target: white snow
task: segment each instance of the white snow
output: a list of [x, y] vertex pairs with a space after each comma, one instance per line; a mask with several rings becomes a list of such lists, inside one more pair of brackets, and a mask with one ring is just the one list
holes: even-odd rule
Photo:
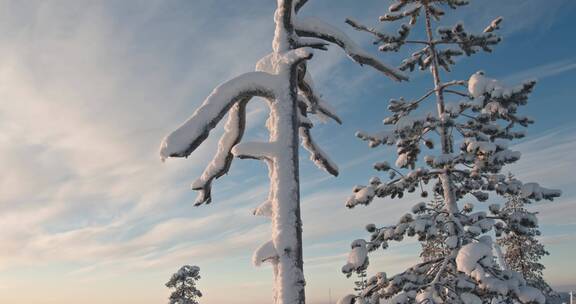
[[492, 242], [490, 236], [483, 236], [479, 242], [471, 243], [464, 246], [459, 250], [456, 260], [457, 270], [463, 272], [468, 275], [472, 276], [474, 270], [482, 268], [478, 263], [482, 258], [492, 256], [492, 248], [491, 246]]
[[277, 58], [275, 58], [279, 55], [273, 52], [272, 52], [261, 58], [257, 63], [255, 69], [256, 71], [265, 72], [269, 73], [274, 74], [278, 73]]
[[263, 263], [268, 261], [272, 262], [276, 260], [278, 258], [278, 254], [276, 250], [272, 241], [269, 241], [260, 246], [254, 253], [252, 259], [253, 264], [256, 266], [261, 266], [262, 264]]
[[338, 166], [335, 162], [331, 160], [327, 153], [317, 145], [315, 141], [312, 139], [309, 128], [301, 127], [300, 130], [300, 136], [302, 140], [302, 145], [306, 150], [310, 152], [310, 158], [318, 168], [324, 170], [330, 174], [337, 176], [338, 174]]
[[487, 93], [491, 93], [495, 92], [497, 94], [502, 95], [506, 91], [507, 91], [501, 83], [494, 79], [486, 77], [484, 71], [479, 71], [473, 74], [472, 74], [468, 81], [468, 90], [472, 97], [477, 98]]
[[368, 251], [366, 247], [366, 243], [363, 239], [358, 239], [353, 242], [351, 246], [352, 248], [348, 256], [347, 263], [343, 268], [343, 272], [348, 272], [360, 269], [364, 266], [367, 260], [368, 255]]
[[396, 166], [401, 168], [405, 167], [408, 163], [408, 155], [405, 153], [401, 153], [400, 155], [399, 153], [395, 163]]
[[448, 247], [449, 248], [455, 248], [457, 247], [459, 238], [456, 236], [449, 236], [446, 240], [446, 244]]
[[294, 19], [294, 26], [297, 32], [301, 33], [305, 37], [312, 32], [314, 36], [318, 35], [326, 38], [324, 39], [338, 45], [342, 48], [351, 59], [361, 64], [368, 64], [392, 78], [396, 80], [407, 80], [408, 78], [401, 72], [395, 68], [386, 65], [380, 62], [377, 58], [366, 52], [355, 43], [347, 34], [315, 17], [299, 17]]
[[267, 200], [264, 202], [259, 206], [255, 209], [253, 210], [253, 214], [257, 216], [262, 216], [270, 218], [272, 215], [272, 206], [271, 201]]
[[247, 142], [243, 143], [239, 143], [233, 147], [232, 152], [236, 157], [244, 158], [263, 159], [272, 159], [279, 154], [279, 152], [276, 143], [266, 142]]
[[275, 90], [278, 86], [278, 78], [270, 74], [262, 72], [250, 72], [232, 79], [220, 85], [206, 98], [202, 104], [187, 121], [163, 139], [160, 148], [160, 155], [163, 160], [171, 156], [187, 156], [196, 149], [199, 144], [207, 137], [209, 133], [229, 110], [238, 97], [249, 92], [260, 92], [271, 96], [275, 95]]
[[197, 203], [201, 203], [205, 201], [210, 201], [210, 197], [207, 197], [212, 179], [217, 178], [225, 172], [229, 166], [233, 158], [230, 151], [235, 144], [239, 141], [243, 134], [245, 126], [245, 105], [237, 102], [230, 110], [227, 121], [224, 128], [224, 135], [220, 138], [217, 151], [215, 155], [200, 177], [192, 183], [192, 189], [201, 191], [198, 196]]
[[362, 188], [355, 192], [348, 200], [347, 206], [350, 207], [357, 204], [366, 204], [371, 201], [375, 194], [375, 188], [372, 186], [369, 186]]
[[434, 166], [438, 167], [443, 166], [449, 164], [451, 164], [455, 157], [451, 154], [442, 154], [434, 158], [433, 162]]
[[422, 202], [415, 204], [412, 208], [412, 213], [419, 213], [425, 210], [426, 208], [426, 203]]
[[329, 24], [315, 17], [297, 17], [294, 23], [296, 30], [300, 30], [310, 32], [320, 33], [324, 35], [330, 36], [342, 42], [342, 45], [340, 45], [349, 56], [352, 56], [352, 54], [357, 54], [365, 56], [372, 56], [366, 52], [351, 39], [345, 33]]
[[548, 189], [543, 187], [536, 183], [526, 183], [522, 185], [521, 191], [521, 195], [525, 198], [529, 198], [534, 199], [538, 201], [544, 198], [553, 197], [557, 197], [561, 195], [561, 191], [559, 190]]
[[483, 303], [481, 299], [477, 296], [471, 293], [469, 293], [465, 292], [461, 294], [460, 297], [463, 302], [463, 304], [481, 304]]
[[[483, 71], [478, 71], [471, 76], [468, 81], [468, 90], [472, 97], [474, 97], [481, 105], [484, 100], [482, 97], [486, 94], [492, 98], [509, 98], [513, 93], [519, 92], [523, 89], [523, 85], [511, 87], [505, 85], [497, 80], [485, 76]], [[483, 110], [484, 113], [499, 113], [503, 115], [508, 113], [508, 109], [498, 102], [493, 101], [486, 104]]]
[[495, 254], [497, 258], [498, 265], [499, 265], [501, 269], [505, 270], [509, 270], [508, 266], [507, 266], [505, 258], [504, 258], [502, 250], [500, 245], [496, 243], [493, 243], [493, 251]]
[[500, 16], [496, 18], [490, 23], [490, 25], [485, 28], [483, 32], [485, 33], [492, 32], [500, 28], [499, 25], [502, 21], [503, 19], [504, 18]]
[[436, 301], [434, 294], [434, 292], [432, 288], [426, 288], [418, 293], [415, 299], [416, 301], [416, 303], [435, 303]]
[[467, 152], [472, 153], [478, 152], [478, 151], [484, 154], [491, 154], [495, 152], [497, 147], [495, 143], [484, 141], [478, 141], [470, 139], [466, 139], [467, 148]]
[[544, 304], [546, 303], [546, 299], [544, 295], [537, 289], [529, 286], [520, 286], [518, 292], [515, 294], [517, 295], [519, 300], [523, 303], [538, 304]]

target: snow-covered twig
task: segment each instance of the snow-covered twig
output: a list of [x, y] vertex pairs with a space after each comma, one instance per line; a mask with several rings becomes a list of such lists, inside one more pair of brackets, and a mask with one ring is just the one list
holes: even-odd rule
[[213, 180], [218, 178], [227, 173], [230, 167], [234, 157], [232, 153], [232, 148], [241, 141], [246, 125], [246, 104], [250, 100], [246, 99], [236, 103], [229, 112], [228, 120], [225, 126], [225, 133], [221, 138], [218, 146], [218, 150], [214, 157], [202, 174], [192, 185], [192, 189], [200, 191], [195, 205], [211, 202], [211, 185]]
[[300, 136], [302, 140], [302, 144], [304, 148], [310, 152], [310, 159], [320, 168], [324, 170], [330, 174], [336, 176], [339, 174], [338, 167], [327, 155], [315, 142], [312, 137], [310, 133], [310, 128], [304, 127], [300, 127]]
[[352, 59], [362, 65], [366, 64], [373, 67], [397, 81], [408, 80], [408, 77], [399, 71], [382, 63], [377, 59], [371, 55], [365, 52], [345, 34], [339, 30], [315, 18], [299, 18], [295, 23], [295, 29], [298, 35], [305, 37], [313, 37], [321, 39], [340, 46], [348, 55]]
[[273, 88], [277, 87], [278, 78], [268, 73], [262, 72], [250, 72], [237, 77], [222, 84], [215, 89], [205, 100], [189, 119], [178, 128], [163, 139], [160, 149], [160, 155], [163, 160], [169, 157], [187, 157], [208, 137], [209, 133], [236, 103], [256, 96], [274, 99], [275, 95]]

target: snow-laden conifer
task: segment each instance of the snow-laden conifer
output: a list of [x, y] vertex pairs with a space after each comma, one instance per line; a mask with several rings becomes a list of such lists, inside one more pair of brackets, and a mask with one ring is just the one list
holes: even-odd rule
[[[511, 231], [522, 235], [534, 227], [537, 221], [535, 215], [525, 212], [502, 212], [496, 204], [488, 212], [475, 211], [477, 203], [489, 200], [491, 194], [503, 196], [519, 196], [526, 200], [552, 200], [560, 195], [560, 191], [547, 189], [535, 183], [526, 183], [514, 178], [510, 179], [501, 173], [503, 166], [520, 160], [520, 153], [509, 148], [512, 140], [524, 137], [524, 132], [517, 127], [528, 127], [534, 121], [520, 113], [535, 85], [535, 81], [528, 81], [515, 86], [508, 86], [479, 71], [464, 80], [443, 80], [441, 70], [447, 73], [454, 67], [457, 57], [470, 56], [479, 52], [489, 52], [501, 39], [493, 33], [501, 26], [502, 18], [495, 18], [480, 34], [469, 33], [461, 22], [449, 27], [435, 25], [445, 14], [469, 3], [463, 0], [395, 0], [380, 20], [384, 22], [404, 22], [396, 34], [384, 33], [351, 20], [346, 21], [356, 29], [370, 33], [382, 52], [398, 51], [413, 48], [399, 68], [404, 71], [429, 70], [433, 80], [433, 87], [419, 98], [398, 98], [390, 100], [388, 108], [392, 114], [384, 119], [385, 130], [375, 134], [358, 132], [358, 137], [368, 142], [370, 147], [385, 145], [395, 146], [397, 156], [394, 166], [386, 162], [375, 163], [374, 169], [387, 174], [387, 178], [373, 177], [367, 185], [356, 186], [346, 204], [349, 208], [369, 204], [376, 198], [402, 198], [406, 193], [419, 192], [424, 199], [431, 192], [440, 197], [441, 202], [434, 204], [418, 203], [395, 223], [381, 227], [371, 224], [366, 227], [371, 237], [363, 243], [369, 253], [379, 248], [387, 249], [391, 242], [400, 242], [406, 237], [415, 237], [424, 244], [440, 239], [443, 243], [440, 250], [431, 255], [423, 255], [423, 261], [392, 277], [381, 271], [368, 280], [368, 285], [359, 296], [346, 296], [341, 303], [364, 303], [375, 304], [386, 298], [388, 303], [489, 303], [493, 301], [518, 301], [522, 303], [544, 303], [544, 297], [541, 291], [529, 285], [520, 273], [500, 267], [494, 256], [494, 243], [487, 233], [491, 231]], [[342, 269], [345, 274], [349, 275], [359, 270], [349, 261]], [[423, 38], [412, 38], [411, 31], [420, 26]], [[427, 112], [424, 104], [429, 101], [434, 102], [434, 112]]]
[[[543, 271], [546, 267], [539, 261], [543, 256], [550, 255], [544, 246], [537, 238], [540, 234], [539, 226], [535, 225], [525, 229], [522, 233], [518, 233], [515, 229], [503, 230], [498, 230], [497, 244], [502, 248], [505, 267], [521, 273], [529, 285], [541, 290], [545, 295], [550, 296], [555, 294], [551, 287], [543, 278]], [[510, 195], [502, 209], [498, 212], [505, 214], [518, 213], [530, 214], [536, 217], [536, 214], [529, 211], [525, 205], [531, 202], [519, 195]]]
[[[446, 245], [447, 235], [443, 231], [439, 231], [434, 238], [427, 238], [420, 241], [422, 247], [421, 251], [420, 256], [423, 261], [429, 261], [449, 254], [450, 248]], [[427, 207], [429, 210], [433, 210], [440, 211], [444, 209], [442, 198], [438, 193], [434, 193], [434, 199], [430, 202], [426, 203], [422, 202], [414, 206], [412, 210], [413, 213], [418, 212]]]
[[177, 272], [172, 275], [170, 279], [165, 285], [170, 289], [174, 289], [169, 298], [169, 304], [198, 304], [197, 299], [202, 297], [202, 293], [196, 288], [196, 283], [200, 278], [200, 268], [197, 266], [184, 265]]
[[[220, 85], [209, 95], [191, 117], [163, 140], [160, 151], [161, 157], [187, 157], [209, 136], [209, 132], [228, 114], [224, 135], [220, 139], [217, 153], [207, 167], [201, 177], [192, 184], [192, 189], [200, 191], [195, 205], [211, 203], [212, 181], [226, 174], [234, 157], [262, 160], [268, 165], [270, 185], [268, 199], [255, 210], [254, 214], [268, 216], [272, 222], [272, 238], [254, 253], [254, 264], [259, 265], [263, 262], [269, 262], [273, 265], [274, 281], [274, 303], [301, 304], [305, 302], [302, 251], [302, 226], [300, 212], [298, 140], [310, 154], [310, 158], [317, 166], [333, 175], [339, 174], [337, 166], [312, 138], [311, 131], [313, 124], [310, 116], [329, 117], [340, 124], [340, 119], [317, 90], [307, 69], [307, 61], [313, 57], [315, 50], [325, 50], [330, 43], [342, 48], [350, 58], [362, 65], [369, 65], [396, 80], [406, 79], [402, 72], [383, 64], [356, 44], [343, 32], [316, 18], [297, 16], [306, 0], [278, 0], [274, 18], [276, 26], [272, 46], [273, 52], [263, 58], [257, 63], [255, 72], [243, 74]], [[269, 142], [241, 142], [246, 122], [246, 105], [254, 97], [266, 98], [270, 113], [266, 126], [269, 131]]]

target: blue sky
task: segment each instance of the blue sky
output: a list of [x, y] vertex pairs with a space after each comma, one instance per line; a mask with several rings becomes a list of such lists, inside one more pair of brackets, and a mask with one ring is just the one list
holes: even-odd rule
[[[251, 252], [269, 238], [268, 222], [249, 213], [267, 196], [266, 168], [256, 161], [235, 161], [230, 174], [215, 183], [213, 205], [193, 209], [194, 192], [188, 188], [214, 152], [218, 136], [211, 137], [190, 159], [160, 162], [157, 151], [162, 136], [186, 119], [218, 83], [252, 69], [256, 61], [271, 50], [273, 1], [251, 0], [26, 1], [0, 1], [0, 248], [0, 303], [68, 304], [82, 299], [82, 303], [162, 303], [169, 294], [163, 284], [182, 263], [201, 265], [203, 303], [267, 303], [271, 296], [271, 269], [251, 267]], [[511, 84], [532, 77], [540, 80], [525, 112], [538, 120], [517, 148], [524, 154], [522, 160], [511, 169], [523, 179], [562, 189], [565, 195], [557, 201], [533, 206], [540, 214], [544, 242], [548, 247], [546, 279], [562, 288], [574, 288], [576, 277], [571, 264], [576, 238], [575, 180], [572, 171], [576, 166], [572, 153], [576, 147], [576, 124], [573, 119], [576, 76], [575, 3], [571, 0], [477, 0], [448, 21], [463, 20], [470, 30], [480, 30], [496, 16], [504, 16], [503, 43], [491, 54], [462, 59], [451, 78], [463, 78], [480, 69]], [[352, 63], [337, 49], [315, 56], [311, 69], [318, 87], [345, 120], [342, 126], [330, 123], [314, 128], [314, 135], [340, 166], [341, 176], [333, 179], [314, 167], [303, 152], [301, 160], [307, 289], [309, 304], [326, 303], [330, 288], [334, 298], [350, 291], [353, 283], [339, 273], [351, 240], [362, 236], [365, 223], [392, 223], [418, 200], [410, 197], [403, 201], [380, 200], [367, 207], [348, 210], [343, 205], [353, 185], [364, 183], [372, 176], [371, 163], [392, 157], [392, 150], [370, 149], [353, 136], [355, 130], [379, 131], [388, 99], [400, 96], [415, 97], [430, 86], [429, 76], [414, 74], [410, 83], [396, 84], [375, 72]], [[345, 27], [345, 16], [374, 25], [389, 3], [382, 0], [364, 1], [362, 6], [351, 0], [311, 0], [302, 14], [318, 16], [342, 28], [377, 55], [368, 37]], [[416, 243], [410, 241], [374, 256], [372, 270], [395, 273], [416, 259]], [[265, 138], [265, 109], [257, 103], [249, 109], [248, 138]], [[378, 54], [386, 63], [399, 64], [399, 55]]]

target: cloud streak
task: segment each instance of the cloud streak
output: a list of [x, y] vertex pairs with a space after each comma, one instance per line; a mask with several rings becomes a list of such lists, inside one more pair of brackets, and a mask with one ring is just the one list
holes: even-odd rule
[[[199, 174], [214, 152], [218, 136], [214, 136], [188, 159], [160, 163], [156, 146], [166, 132], [189, 116], [215, 84], [252, 68], [256, 60], [270, 50], [272, 3], [246, 0], [248, 11], [229, 1], [175, 1], [143, 0], [136, 3], [117, 1], [69, 1], [53, 2], [33, 1], [0, 1], [0, 118], [0, 245], [0, 302], [49, 303], [24, 293], [26, 282], [41, 282], [70, 287], [84, 295], [95, 293], [83, 290], [81, 282], [92, 280], [113, 291], [110, 281], [129, 289], [137, 281], [149, 288], [138, 288], [142, 293], [139, 303], [151, 303], [155, 295], [163, 295], [163, 280], [182, 263], [197, 263], [217, 272], [206, 276], [206, 286], [213, 290], [246, 284], [236, 277], [249, 273], [254, 282], [266, 281], [271, 274], [269, 270], [250, 270], [250, 254], [269, 236], [269, 223], [264, 219], [253, 217], [249, 212], [267, 196], [266, 171], [253, 162], [235, 161], [230, 174], [217, 181], [213, 206], [191, 208], [195, 194], [188, 186]], [[310, 273], [311, 298], [319, 303], [321, 289], [331, 284], [345, 288], [351, 283], [336, 275], [351, 240], [365, 236], [364, 225], [370, 222], [385, 224], [403, 214], [417, 199], [406, 201], [378, 201], [368, 208], [345, 210], [343, 202], [349, 194], [348, 187], [368, 176], [344, 175], [344, 181], [316, 178], [320, 173], [302, 176], [309, 184], [304, 185], [303, 209], [307, 263]], [[545, 178], [550, 185], [570, 186], [567, 168], [575, 164], [563, 151], [573, 148], [574, 137], [550, 135], [524, 144], [525, 159], [529, 164], [552, 158], [554, 173], [519, 167], [518, 173], [529, 178]], [[374, 73], [360, 74], [360, 67], [336, 67], [344, 58], [341, 52], [333, 51], [313, 63], [319, 86], [343, 109], [344, 99], [357, 96], [357, 92]], [[344, 10], [348, 4], [312, 0], [314, 12], [328, 19], [338, 20], [350, 14]], [[567, 198], [540, 210], [546, 224], [571, 216], [564, 208], [572, 202]], [[257, 106], [250, 110], [249, 137], [265, 137], [261, 130], [267, 112]], [[542, 78], [573, 69], [573, 60], [535, 68]], [[380, 260], [374, 259], [376, 268], [394, 262], [399, 267], [411, 259], [400, 248]], [[375, 152], [357, 159], [346, 159], [342, 168], [350, 170], [381, 155]], [[338, 152], [347, 144], [334, 143], [334, 136], [321, 129], [327, 152]], [[269, 291], [265, 284], [247, 284], [245, 293], [259, 293], [267, 300]], [[52, 298], [59, 303], [72, 303], [74, 297], [63, 291]], [[221, 303], [232, 296], [212, 293], [205, 303]], [[127, 292], [115, 291], [108, 296], [112, 299], [125, 299]], [[157, 276], [144, 283], [139, 276], [144, 273]], [[96, 296], [88, 304], [110, 301]], [[377, 10], [370, 10], [360, 15], [375, 15]], [[220, 266], [232, 260], [235, 264], [227, 268]], [[324, 9], [328, 4], [335, 7], [332, 13]], [[352, 33], [366, 43], [367, 37]], [[246, 298], [239, 303], [255, 303]], [[336, 182], [348, 185], [341, 189]]]

